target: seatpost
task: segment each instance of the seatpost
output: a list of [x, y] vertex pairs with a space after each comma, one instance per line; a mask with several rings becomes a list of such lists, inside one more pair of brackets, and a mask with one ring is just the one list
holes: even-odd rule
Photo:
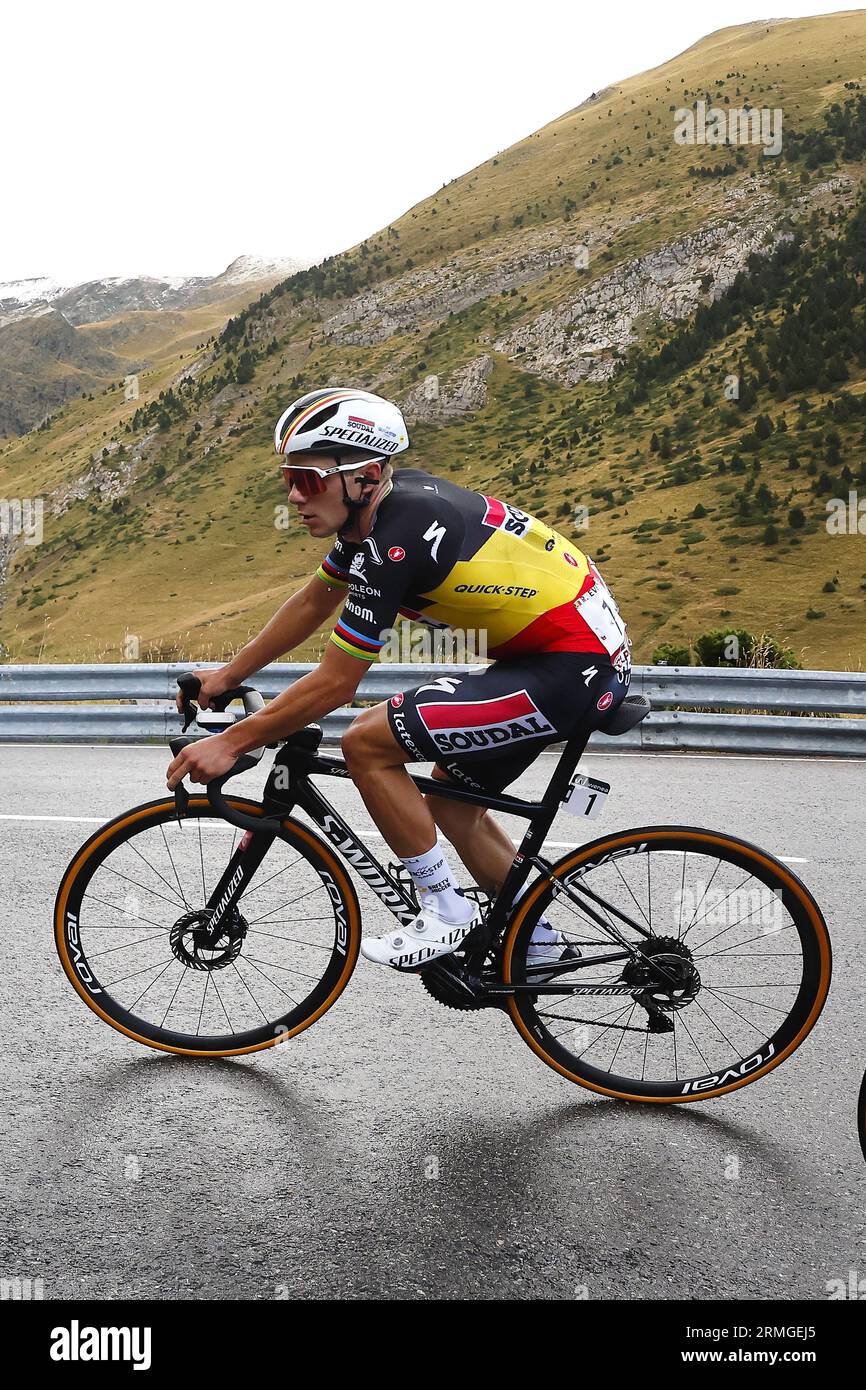
[[585, 751], [593, 730], [582, 729], [568, 740], [541, 801], [546, 805], [551, 800], [554, 808], [553, 817], [564, 796], [569, 783]]

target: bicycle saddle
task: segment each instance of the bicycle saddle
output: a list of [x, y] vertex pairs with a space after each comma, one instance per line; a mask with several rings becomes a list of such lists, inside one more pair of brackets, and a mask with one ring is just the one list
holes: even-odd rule
[[638, 724], [651, 713], [651, 703], [647, 697], [639, 694], [626, 696], [608, 720], [599, 725], [599, 730], [609, 736], [616, 736], [624, 733]]

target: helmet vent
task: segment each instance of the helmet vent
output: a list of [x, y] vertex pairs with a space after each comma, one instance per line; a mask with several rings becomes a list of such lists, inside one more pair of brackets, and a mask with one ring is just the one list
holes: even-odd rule
[[298, 435], [317, 430], [336, 414], [339, 408], [339, 403], [335, 403], [323, 410], [316, 413], [301, 427], [296, 432]]

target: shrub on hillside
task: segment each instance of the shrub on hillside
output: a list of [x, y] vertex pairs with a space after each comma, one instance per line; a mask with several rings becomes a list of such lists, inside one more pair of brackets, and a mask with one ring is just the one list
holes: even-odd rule
[[733, 666], [758, 668], [799, 669], [801, 665], [790, 648], [784, 647], [767, 633], [756, 636], [746, 629], [714, 629], [697, 638], [692, 644], [700, 666]]
[[685, 666], [691, 664], [691, 652], [689, 646], [673, 643], [663, 643], [653, 651], [652, 660], [654, 664], [674, 666]]

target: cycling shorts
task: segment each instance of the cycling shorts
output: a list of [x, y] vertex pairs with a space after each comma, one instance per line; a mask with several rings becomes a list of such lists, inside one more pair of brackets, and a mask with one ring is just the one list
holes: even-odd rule
[[599, 653], [547, 652], [493, 664], [464, 676], [443, 676], [394, 696], [387, 703], [388, 722], [395, 739], [414, 761], [436, 763], [452, 780], [473, 790], [500, 792], [528, 768], [546, 745], [565, 741], [581, 730], [593, 731], [610, 715], [626, 695], [631, 671], [627, 645], [617, 656], [615, 665]]

